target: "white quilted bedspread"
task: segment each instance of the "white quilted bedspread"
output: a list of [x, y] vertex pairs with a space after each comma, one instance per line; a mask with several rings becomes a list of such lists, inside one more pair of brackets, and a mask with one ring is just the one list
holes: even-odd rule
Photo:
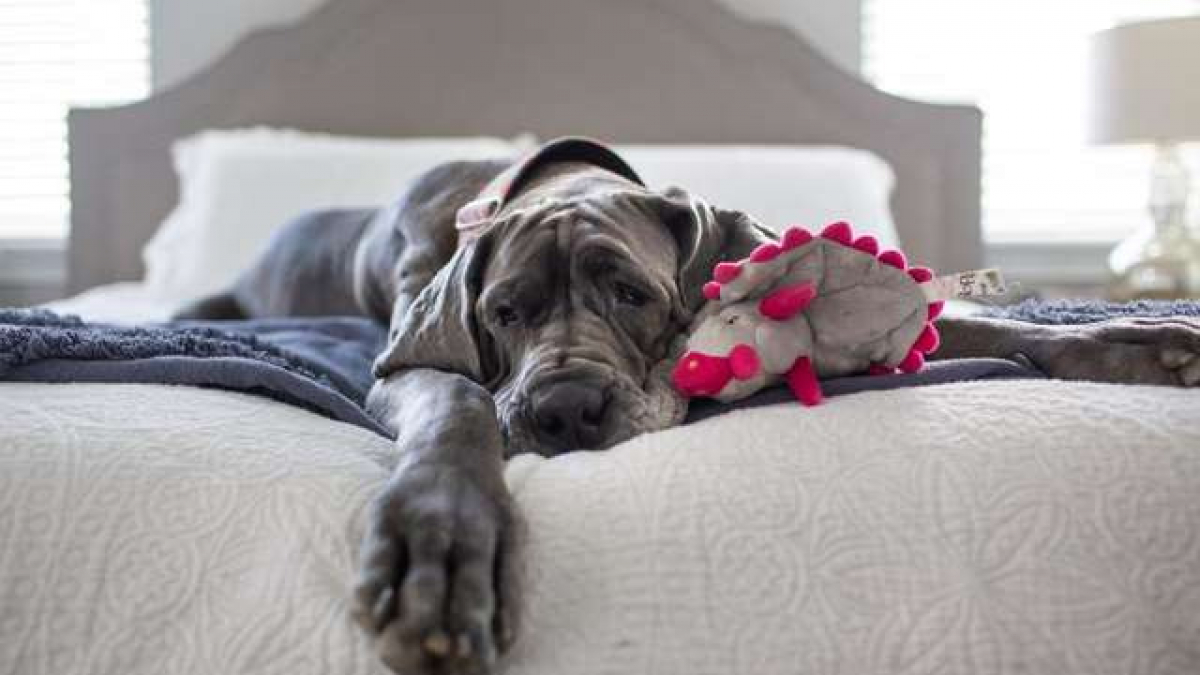
[[[506, 672], [520, 675], [847, 673], [1200, 674], [1200, 391], [1044, 382], [946, 385], [839, 398], [811, 411], [789, 406], [752, 410], [632, 441], [607, 453], [512, 461], [508, 476], [529, 522], [527, 619]], [[373, 654], [346, 617], [347, 584], [364, 503], [384, 478], [391, 449], [369, 433], [269, 401], [211, 390], [144, 386], [6, 385], [0, 393], [0, 674], [377, 673]]]

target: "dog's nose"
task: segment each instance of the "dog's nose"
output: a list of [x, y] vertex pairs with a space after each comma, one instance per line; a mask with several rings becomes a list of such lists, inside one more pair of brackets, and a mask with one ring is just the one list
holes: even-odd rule
[[607, 407], [607, 397], [602, 386], [593, 383], [568, 381], [544, 386], [533, 398], [533, 415], [537, 433], [543, 442], [551, 444], [564, 451], [598, 446], [603, 439], [602, 427]]

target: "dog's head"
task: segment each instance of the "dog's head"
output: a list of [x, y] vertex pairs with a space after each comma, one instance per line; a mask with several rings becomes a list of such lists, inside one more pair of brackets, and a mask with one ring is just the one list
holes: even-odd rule
[[658, 193], [598, 169], [568, 166], [534, 183], [510, 203], [481, 237], [462, 247], [401, 319], [394, 320], [397, 336], [383, 361], [397, 367], [421, 365], [460, 373], [492, 390], [510, 453], [529, 452], [550, 455], [577, 449], [602, 449], [638, 434], [680, 422], [687, 405], [670, 385], [669, 372], [684, 332], [702, 301], [701, 287], [717, 261], [744, 257], [769, 234], [743, 213], [717, 209], [678, 189]]

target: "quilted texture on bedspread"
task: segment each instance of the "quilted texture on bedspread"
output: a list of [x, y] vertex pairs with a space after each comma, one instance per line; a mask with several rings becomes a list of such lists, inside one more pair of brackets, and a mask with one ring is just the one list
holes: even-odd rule
[[[526, 629], [506, 672], [515, 675], [756, 673], [1180, 673], [1200, 673], [1200, 395], [1180, 390], [1048, 382], [1006, 380], [847, 395], [814, 410], [788, 405], [746, 410], [633, 441], [606, 453], [513, 460], [508, 476], [530, 524]], [[261, 398], [209, 390], [147, 386], [0, 385], [0, 673], [382, 673], [345, 615], [347, 587], [363, 506], [384, 478], [391, 451], [385, 439]]]

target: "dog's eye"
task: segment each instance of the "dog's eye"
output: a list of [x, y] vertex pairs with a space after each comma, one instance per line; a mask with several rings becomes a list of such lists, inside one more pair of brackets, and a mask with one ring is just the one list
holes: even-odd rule
[[519, 314], [514, 308], [508, 305], [500, 305], [495, 311], [495, 317], [498, 324], [502, 327], [508, 327], [514, 325], [519, 319]]
[[620, 282], [614, 283], [614, 290], [615, 296], [619, 302], [636, 307], [641, 307], [646, 303], [647, 297], [645, 293], [639, 289], [631, 285]]

